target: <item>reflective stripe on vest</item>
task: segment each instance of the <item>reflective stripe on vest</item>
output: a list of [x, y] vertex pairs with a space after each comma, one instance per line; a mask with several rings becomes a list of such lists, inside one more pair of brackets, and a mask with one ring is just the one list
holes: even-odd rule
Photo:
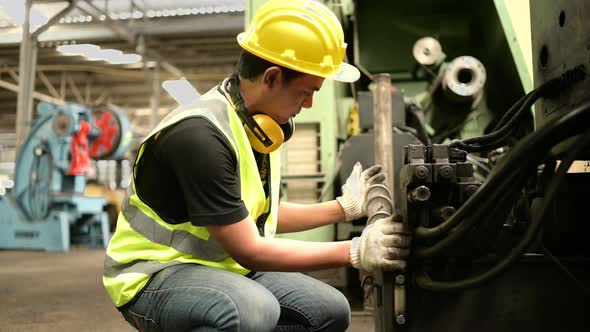
[[[103, 282], [115, 305], [119, 307], [131, 300], [147, 283], [151, 275], [169, 266], [186, 263], [194, 263], [222, 269], [245, 275], [250, 271], [241, 266], [230, 257], [219, 243], [212, 238], [206, 228], [192, 225], [190, 221], [174, 225], [167, 223], [158, 216], [135, 192], [135, 184], [133, 176], [117, 223], [116, 230], [107, 249]], [[254, 222], [265, 210], [266, 198], [253, 153], [242, 125], [236, 113], [228, 104], [222, 95], [213, 88], [197, 102], [185, 107], [180, 107], [166, 116], [142, 142], [134, 168], [135, 175], [147, 140], [160, 131], [184, 119], [191, 117], [202, 117], [207, 119], [224, 133], [236, 154], [241, 185], [241, 196]], [[276, 230], [276, 218], [278, 207], [278, 195], [280, 183], [280, 151], [271, 153], [271, 184], [272, 206], [264, 228], [264, 237], [273, 237]]]

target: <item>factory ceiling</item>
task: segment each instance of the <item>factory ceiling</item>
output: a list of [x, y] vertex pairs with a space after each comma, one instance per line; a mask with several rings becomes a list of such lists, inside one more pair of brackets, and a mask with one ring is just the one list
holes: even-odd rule
[[[165, 90], [156, 88], [156, 82], [184, 77], [202, 94], [232, 71], [241, 50], [234, 39], [244, 27], [245, 0], [74, 0], [75, 7], [38, 37], [35, 93], [65, 101], [93, 105], [110, 103], [118, 106], [128, 112], [137, 127], [147, 124], [143, 118], [148, 116], [152, 109], [154, 92], [159, 95], [160, 113], [165, 113], [177, 105]], [[0, 80], [0, 132], [14, 131], [17, 111], [17, 93], [19, 74], [19, 55], [23, 30], [10, 5], [24, 0], [0, 0]], [[59, 45], [94, 44], [103, 49], [113, 49], [128, 54], [138, 54], [142, 56], [141, 61], [129, 64], [113, 64], [103, 61], [92, 61], [82, 56], [65, 55], [55, 50]], [[69, 5], [69, 1], [32, 0], [31, 24], [47, 21]]]

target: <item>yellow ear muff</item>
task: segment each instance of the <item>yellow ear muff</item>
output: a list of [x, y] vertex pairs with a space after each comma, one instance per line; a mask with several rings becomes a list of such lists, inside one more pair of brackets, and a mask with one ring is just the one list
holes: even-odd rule
[[270, 140], [272, 144], [265, 146], [262, 141], [258, 137], [263, 137], [262, 133], [253, 134], [252, 130], [260, 130], [257, 128], [252, 129], [246, 125], [244, 127], [249, 140], [254, 150], [263, 154], [268, 154], [278, 149], [284, 141], [284, 134], [281, 126], [270, 117], [264, 114], [253, 114], [253, 119], [264, 132]]

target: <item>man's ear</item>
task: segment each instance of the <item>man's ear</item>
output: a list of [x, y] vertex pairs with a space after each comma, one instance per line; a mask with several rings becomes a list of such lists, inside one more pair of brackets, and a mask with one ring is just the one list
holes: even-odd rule
[[279, 85], [282, 80], [282, 72], [280, 68], [276, 66], [272, 66], [272, 67], [267, 68], [263, 74], [262, 78], [262, 82], [267, 88], [271, 89]]

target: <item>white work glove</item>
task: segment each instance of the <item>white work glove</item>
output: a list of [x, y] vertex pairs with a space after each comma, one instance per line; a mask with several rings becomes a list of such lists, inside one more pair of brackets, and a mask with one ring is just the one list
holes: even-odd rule
[[374, 183], [385, 183], [385, 173], [382, 172], [382, 167], [379, 165], [375, 165], [363, 171], [360, 162], [357, 162], [354, 166], [352, 171], [342, 188], [342, 195], [336, 198], [342, 207], [344, 211], [346, 221], [355, 220], [366, 216], [365, 206], [364, 202], [368, 188]]
[[405, 225], [400, 222], [400, 216], [394, 216], [380, 219], [369, 225], [363, 231], [360, 237], [353, 238], [350, 250], [350, 260], [353, 267], [370, 273], [377, 269], [381, 269], [389, 271], [397, 270], [404, 271], [406, 266], [405, 258], [409, 256], [410, 237], [410, 233]]

